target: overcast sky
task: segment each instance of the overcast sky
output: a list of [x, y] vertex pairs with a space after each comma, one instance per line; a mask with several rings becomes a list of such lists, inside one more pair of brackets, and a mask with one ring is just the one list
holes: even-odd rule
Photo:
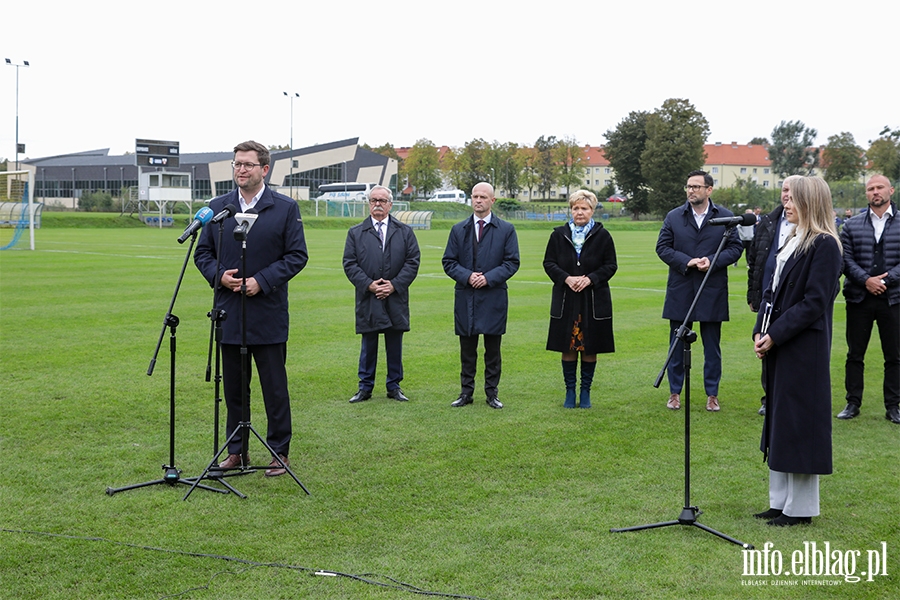
[[[900, 19], [900, 3], [760, 1], [753, 2], [583, 1], [441, 0], [348, 0], [131, 2], [96, 0], [68, 3], [34, 0], [3, 8], [2, 57], [32, 66], [19, 69], [19, 140], [32, 158], [102, 148], [118, 154], [134, 150], [135, 137], [179, 141], [183, 153], [230, 150], [236, 143], [251, 138], [267, 145], [290, 143], [292, 103], [282, 92], [299, 93], [293, 102], [293, 145], [299, 147], [354, 137], [371, 145], [411, 146], [420, 138], [456, 147], [476, 138], [531, 145], [540, 136], [573, 137], [582, 144], [603, 145], [605, 133], [634, 110], [652, 111], [669, 98], [686, 98], [709, 120], [709, 142], [748, 142], [753, 136], [768, 136], [781, 120], [799, 120], [818, 130], [817, 144], [825, 144], [828, 136], [848, 130], [864, 148], [887, 125], [900, 128], [896, 27]], [[0, 157], [15, 157], [16, 69], [5, 65], [0, 73]]]

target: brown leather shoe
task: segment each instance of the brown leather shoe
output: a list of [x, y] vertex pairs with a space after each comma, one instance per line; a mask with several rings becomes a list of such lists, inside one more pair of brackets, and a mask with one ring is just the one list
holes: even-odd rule
[[225, 460], [219, 463], [218, 468], [227, 470], [240, 468], [242, 466], [250, 466], [249, 456], [243, 456], [243, 462], [240, 454], [229, 454]]
[[708, 398], [706, 406], [706, 410], [712, 412], [716, 412], [720, 410], [720, 408], [717, 396], [708, 396]]
[[671, 394], [667, 403], [667, 408], [673, 410], [679, 410], [681, 406], [680, 403], [680, 395], [676, 393]]
[[[265, 477], [273, 477], [283, 475], [288, 471], [274, 458], [273, 459], [269, 466], [270, 468], [265, 471]], [[284, 465], [289, 467], [290, 463], [287, 456], [278, 454], [279, 457]]]

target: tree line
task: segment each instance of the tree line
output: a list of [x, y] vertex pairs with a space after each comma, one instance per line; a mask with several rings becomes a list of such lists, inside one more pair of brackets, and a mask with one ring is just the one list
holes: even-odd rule
[[[480, 138], [442, 152], [430, 139], [417, 140], [403, 161], [391, 144], [368, 149], [398, 160], [401, 187], [412, 186], [417, 197], [428, 197], [447, 182], [458, 189], [469, 190], [479, 181], [490, 181], [498, 191], [514, 198], [526, 190], [530, 199], [547, 198], [551, 189], [565, 189], [567, 193], [585, 187], [586, 167], [584, 147], [573, 137], [540, 136], [531, 147], [512, 143], [488, 142]], [[672, 98], [653, 111], [633, 111], [605, 134], [604, 154], [614, 172], [611, 185], [592, 190], [602, 199], [619, 192], [627, 197], [626, 207], [636, 220], [643, 214], [662, 215], [684, 201], [683, 186], [687, 172], [702, 168], [706, 160], [704, 147], [710, 134], [708, 120], [686, 99]], [[837, 205], [854, 206], [864, 195], [858, 184], [859, 177], [867, 171], [881, 172], [895, 182], [900, 180], [900, 128], [885, 127], [866, 149], [857, 144], [852, 134], [846, 131], [830, 136], [824, 146], [815, 146], [818, 131], [798, 121], [780, 121], [768, 137], [755, 137], [748, 143], [766, 146], [773, 173], [782, 178], [795, 174], [808, 175], [819, 169], [831, 186]], [[717, 192], [716, 201], [733, 208], [738, 205], [766, 205], [775, 194], [749, 178]]]

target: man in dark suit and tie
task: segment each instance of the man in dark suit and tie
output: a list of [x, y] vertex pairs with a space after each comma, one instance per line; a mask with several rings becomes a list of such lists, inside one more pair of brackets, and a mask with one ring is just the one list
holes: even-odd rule
[[451, 406], [460, 407], [473, 403], [479, 334], [484, 336], [485, 391], [488, 405], [496, 410], [503, 407], [498, 396], [498, 388], [501, 372], [501, 339], [506, 330], [508, 306], [507, 282], [519, 269], [519, 253], [516, 233], [513, 225], [499, 218], [490, 211], [495, 201], [493, 187], [484, 181], [475, 185], [472, 192], [473, 217], [456, 224], [451, 230], [442, 261], [445, 273], [456, 282], [454, 309], [455, 332], [460, 342], [461, 374], [461, 393]]
[[343, 257], [343, 267], [346, 275], [356, 289], [356, 332], [362, 336], [358, 375], [359, 379], [358, 391], [349, 399], [350, 404], [370, 400], [375, 382], [379, 334], [384, 336], [387, 359], [387, 397], [399, 401], [409, 401], [399, 386], [403, 379], [402, 346], [403, 333], [410, 330], [409, 303], [409, 288], [418, 273], [420, 253], [415, 234], [409, 226], [390, 216], [392, 192], [383, 186], [376, 186], [370, 191], [369, 202], [370, 217], [348, 230]]
[[[669, 272], [663, 318], [670, 320], [670, 344], [684, 320], [702, 281], [711, 267], [711, 261], [723, 237], [723, 229], [707, 225], [710, 219], [733, 217], [732, 212], [710, 201], [714, 179], [704, 171], [697, 170], [689, 173], [686, 186], [687, 202], [667, 214], [659, 235], [656, 250], [659, 258], [669, 266]], [[728, 266], [736, 262], [743, 249], [736, 231], [732, 228], [695, 308], [688, 326], [699, 320], [704, 352], [704, 385], [707, 396], [706, 411], [719, 412], [718, 389], [722, 371], [720, 343], [721, 323], [728, 320]], [[680, 396], [684, 380], [683, 347], [679, 340], [668, 366], [670, 393], [667, 408], [674, 410], [680, 409]]]
[[[224, 392], [227, 409], [226, 431], [229, 438], [242, 420], [243, 390], [249, 397], [250, 357], [255, 361], [267, 416], [267, 443], [276, 454], [265, 473], [268, 477], [285, 475], [292, 432], [289, 394], [285, 362], [289, 327], [288, 282], [305, 267], [308, 257], [303, 226], [297, 202], [269, 189], [264, 180], [270, 169], [270, 155], [267, 147], [249, 140], [234, 147], [233, 174], [237, 189], [210, 201], [210, 208], [217, 214], [230, 204], [241, 212], [254, 212], [258, 214], [252, 229], [246, 237], [246, 273], [241, 272], [242, 243], [231, 234], [237, 223], [234, 217], [225, 219], [220, 247], [217, 226], [203, 228], [194, 257], [194, 262], [204, 277], [216, 290], [216, 306], [226, 312], [227, 318], [223, 321], [221, 346]], [[227, 459], [218, 465], [225, 470], [250, 465], [249, 457], [241, 452], [246, 431], [229, 442]], [[243, 316], [241, 308], [241, 292], [246, 274], [246, 353], [247, 388], [242, 390], [242, 374]]]

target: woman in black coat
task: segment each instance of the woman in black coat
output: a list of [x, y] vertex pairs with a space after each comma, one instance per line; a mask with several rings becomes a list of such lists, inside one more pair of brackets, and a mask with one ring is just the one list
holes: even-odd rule
[[547, 350], [561, 352], [563, 373], [566, 389], [564, 408], [575, 408], [575, 394], [578, 354], [581, 353], [581, 384], [579, 401], [581, 408], [591, 408], [590, 391], [598, 353], [614, 353], [611, 295], [608, 282], [617, 270], [615, 247], [611, 236], [601, 223], [595, 222], [592, 217], [598, 199], [590, 191], [580, 190], [570, 196], [569, 203], [572, 214], [572, 221], [553, 230], [549, 239], [543, 263], [545, 271], [553, 282]]
[[777, 527], [811, 522], [811, 518], [819, 514], [819, 476], [832, 473], [831, 406], [832, 402], [830, 372], [833, 309], [842, 265], [841, 244], [834, 223], [830, 190], [826, 182], [819, 177], [802, 177], [792, 182], [790, 196], [784, 206], [786, 218], [796, 225], [794, 233], [777, 254], [775, 271], [762, 300], [754, 330], [755, 352], [766, 364], [767, 407], [760, 446], [770, 470], [769, 510], [754, 515]]

